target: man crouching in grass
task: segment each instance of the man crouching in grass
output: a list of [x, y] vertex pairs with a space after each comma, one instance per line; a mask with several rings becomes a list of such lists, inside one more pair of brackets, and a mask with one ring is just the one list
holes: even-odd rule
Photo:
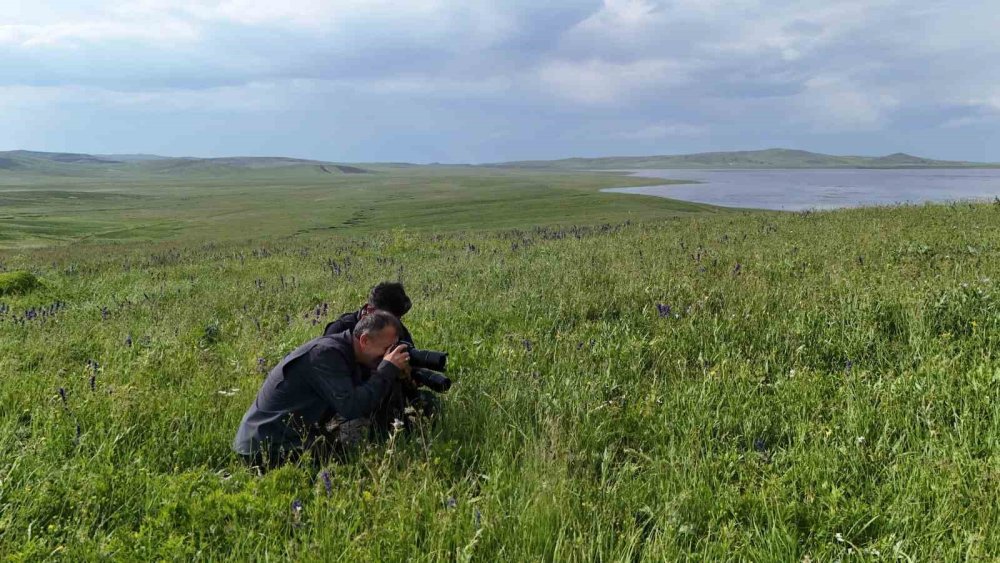
[[397, 344], [401, 328], [399, 320], [389, 312], [375, 311], [363, 318], [350, 330], [313, 339], [290, 353], [269, 373], [255, 399], [243, 418], [232, 446], [248, 465], [267, 470], [296, 459], [307, 449], [321, 460], [360, 441], [370, 432], [370, 419], [384, 403], [395, 382], [409, 379], [409, 356], [406, 346]]

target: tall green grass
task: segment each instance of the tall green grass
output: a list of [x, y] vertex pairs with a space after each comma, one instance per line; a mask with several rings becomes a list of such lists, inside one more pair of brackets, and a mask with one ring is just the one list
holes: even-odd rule
[[[1000, 208], [954, 205], [796, 214], [738, 213], [637, 223], [479, 232], [387, 231], [343, 237], [267, 238], [253, 242], [169, 243], [10, 252], [0, 258], [5, 268], [30, 270], [45, 282], [36, 292], [3, 297], [0, 318], [0, 551], [13, 560], [62, 559], [415, 560], [988, 560], [1000, 556], [1000, 227]], [[373, 282], [400, 278], [416, 303], [407, 323], [421, 345], [450, 351], [453, 386], [437, 424], [362, 451], [355, 460], [326, 467], [330, 483], [307, 462], [255, 477], [228, 450], [235, 428], [269, 367], [298, 344], [318, 334], [327, 319], [358, 306]]]

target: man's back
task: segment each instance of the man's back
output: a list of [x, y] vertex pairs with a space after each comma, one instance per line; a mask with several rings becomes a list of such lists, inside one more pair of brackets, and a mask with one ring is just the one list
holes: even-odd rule
[[348, 420], [365, 416], [374, 410], [383, 399], [398, 372], [393, 369], [383, 369], [385, 361], [377, 373], [368, 378], [355, 359], [351, 332], [345, 331], [331, 336], [325, 335], [307, 342], [285, 357], [268, 375], [255, 400], [245, 415], [233, 443], [234, 450], [243, 455], [252, 455], [263, 450], [274, 453], [280, 448], [290, 449], [305, 446], [320, 426], [335, 415]]

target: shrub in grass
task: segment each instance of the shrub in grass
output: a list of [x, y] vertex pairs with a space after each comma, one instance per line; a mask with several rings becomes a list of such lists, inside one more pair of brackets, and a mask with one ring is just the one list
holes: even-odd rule
[[41, 286], [41, 282], [34, 274], [24, 271], [15, 271], [6, 273], [0, 273], [0, 296], [8, 295], [23, 294], [31, 291]]

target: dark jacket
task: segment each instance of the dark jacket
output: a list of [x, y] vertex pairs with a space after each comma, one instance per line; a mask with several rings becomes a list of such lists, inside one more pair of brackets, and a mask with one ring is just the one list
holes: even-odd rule
[[[342, 332], [345, 330], [353, 330], [359, 321], [363, 308], [355, 312], [345, 313], [336, 320], [326, 325], [324, 331], [324, 335], [330, 335]], [[411, 335], [405, 326], [401, 323], [402, 331], [399, 336], [399, 340], [414, 344]]]
[[374, 412], [386, 397], [400, 373], [396, 365], [383, 360], [374, 373], [358, 364], [355, 358], [351, 332], [345, 331], [331, 336], [325, 335], [307, 342], [289, 354], [269, 372], [255, 400], [244, 416], [233, 443], [234, 451], [244, 455], [252, 455], [261, 451], [276, 452], [281, 448], [288, 450], [305, 446], [322, 425], [334, 416], [349, 420], [365, 417]]

